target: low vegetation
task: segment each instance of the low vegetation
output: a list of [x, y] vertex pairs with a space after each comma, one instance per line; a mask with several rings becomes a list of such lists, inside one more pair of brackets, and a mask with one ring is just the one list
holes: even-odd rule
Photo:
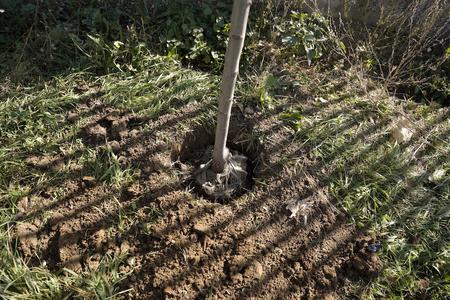
[[[375, 251], [383, 266], [376, 276], [350, 282], [346, 291], [348, 297], [406, 299], [410, 298], [443, 299], [450, 297], [449, 228], [450, 214], [449, 67], [448, 20], [441, 24], [447, 1], [435, 1], [425, 9], [426, 23], [418, 27], [411, 17], [417, 17], [417, 0], [397, 18], [384, 16], [377, 25], [362, 32], [347, 19], [337, 20], [302, 8], [292, 1], [263, 1], [252, 8], [243, 60], [243, 72], [238, 82], [236, 107], [246, 116], [257, 114], [252, 122], [271, 122], [271, 133], [254, 130], [244, 140], [277, 149], [275, 156], [284, 169], [314, 176], [317, 189], [326, 189], [334, 208], [345, 215], [347, 222], [380, 243]], [[5, 1], [0, 8], [0, 65], [0, 150], [0, 296], [8, 299], [119, 298], [129, 292], [123, 283], [133, 277], [133, 257], [125, 249], [105, 253], [95, 266], [86, 267], [80, 272], [66, 266], [57, 268], [33, 253], [26, 255], [16, 234], [18, 223], [37, 227], [51, 227], [55, 211], [38, 207], [61, 202], [69, 195], [62, 184], [78, 176], [88, 187], [94, 180], [112, 195], [104, 194], [115, 215], [107, 219], [105, 230], [111, 236], [138, 228], [146, 237], [154, 234], [153, 224], [171, 212], [161, 207], [143, 206], [140, 198], [131, 204], [121, 202], [119, 195], [133, 192], [129, 188], [139, 183], [140, 166], [123, 162], [111, 145], [85, 139], [85, 133], [98, 111], [110, 109], [135, 118], [127, 124], [131, 133], [134, 121], [142, 132], [156, 130], [159, 119], [180, 117], [172, 126], [179, 132], [188, 133], [192, 124], [213, 126], [231, 7], [227, 1], [219, 4], [203, 1], [193, 8], [182, 1], [107, 1], [103, 4], [93, 1]], [[188, 121], [181, 118], [181, 111], [190, 105], [198, 108]], [[395, 139], [395, 128], [411, 132], [404, 140]], [[146, 217], [144, 225], [137, 227], [136, 220], [143, 210]], [[264, 186], [264, 178], [256, 178], [256, 186]], [[194, 191], [186, 190], [189, 199], [197, 197]], [[169, 145], [170, 137], [157, 137]], [[272, 140], [279, 133], [285, 140]], [[98, 214], [106, 213], [98, 203]]]

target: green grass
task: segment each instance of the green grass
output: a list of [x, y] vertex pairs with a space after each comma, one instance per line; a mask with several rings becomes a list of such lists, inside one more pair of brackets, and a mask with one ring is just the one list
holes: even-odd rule
[[101, 261], [96, 269], [87, 274], [80, 274], [67, 269], [62, 269], [58, 274], [51, 274], [45, 266], [29, 268], [26, 263], [17, 253], [11, 253], [9, 242], [5, 240], [5, 248], [0, 250], [0, 257], [2, 260], [2, 267], [0, 270], [0, 295], [5, 299], [67, 299], [74, 296], [86, 299], [110, 299], [124, 292], [117, 289], [117, 285], [129, 274], [120, 273], [118, 270], [126, 256], [123, 255], [112, 257], [105, 256]]
[[[309, 86], [314, 97], [315, 110], [306, 110], [301, 104], [282, 111], [280, 118], [292, 133], [291, 140], [306, 150], [319, 166], [325, 166], [325, 173], [315, 173], [323, 186], [327, 187], [340, 207], [358, 227], [378, 237], [382, 242], [381, 256], [384, 264], [383, 274], [367, 284], [361, 281], [354, 289], [363, 289], [363, 298], [414, 298], [425, 295], [433, 299], [442, 299], [450, 296], [449, 201], [449, 135], [448, 109], [440, 109], [431, 105], [418, 105], [412, 102], [396, 102], [381, 93], [363, 96], [324, 78], [316, 82], [307, 73], [290, 74], [292, 78], [301, 77], [298, 81], [289, 82], [287, 78], [265, 73], [250, 76], [238, 89], [238, 99], [246, 105], [261, 106], [264, 116], [271, 116], [277, 107], [290, 99], [279, 95], [288, 92], [296, 85]], [[79, 138], [80, 129], [89, 121], [87, 115], [73, 123], [68, 122], [66, 116], [69, 111], [81, 111], [80, 105], [88, 99], [98, 99], [104, 104], [152, 118], [175, 111], [188, 102], [200, 102], [203, 109], [193, 120], [200, 124], [212, 124], [219, 78], [208, 74], [184, 68], [167, 57], [147, 55], [139, 70], [98, 75], [85, 71], [59, 77], [29, 87], [17, 86], [7, 92], [0, 104], [0, 235], [1, 244], [0, 294], [8, 299], [60, 299], [74, 296], [100, 299], [113, 298], [118, 292], [118, 283], [127, 275], [118, 271], [125, 257], [104, 257], [96, 270], [79, 274], [64, 269], [54, 275], [43, 266], [30, 268], [10, 243], [11, 222], [18, 211], [17, 201], [25, 196], [32, 197], [48, 184], [56, 184], [67, 179], [71, 162], [106, 186], [117, 189], [134, 182], [134, 170], [122, 167], [110, 148], [92, 148]], [[411, 143], [398, 145], [390, 138], [390, 126], [402, 113], [413, 119], [417, 127]], [[71, 159], [60, 168], [42, 170], [27, 163], [29, 155], [51, 155], [62, 152]], [[132, 224], [135, 213], [133, 207], [124, 207], [116, 200], [117, 214], [111, 225], [119, 232], [124, 232]], [[151, 223], [165, 213], [155, 208], [148, 208], [148, 222], [142, 225], [143, 233], [151, 234]], [[283, 153], [286, 164], [302, 159], [296, 153]], [[55, 202], [64, 197], [64, 191], [58, 188], [51, 196]], [[430, 176], [436, 171], [445, 170], [444, 176], [437, 181]], [[263, 139], [256, 131], [252, 139]]]
[[[128, 275], [118, 270], [123, 263], [125, 256], [104, 257], [95, 270], [83, 273], [76, 273], [67, 269], [63, 269], [57, 273], [51, 273], [44, 265], [37, 267], [29, 267], [10, 242], [14, 240], [9, 234], [12, 222], [18, 212], [17, 201], [25, 196], [32, 198], [46, 186], [63, 182], [70, 177], [70, 169], [74, 165], [86, 175], [91, 176], [106, 186], [118, 189], [133, 182], [133, 169], [123, 169], [114, 153], [107, 147], [95, 148], [83, 142], [79, 135], [83, 127], [89, 120], [89, 113], [73, 123], [67, 120], [68, 111], [80, 112], [81, 105], [88, 100], [98, 98], [103, 104], [151, 118], [155, 118], [164, 113], [172, 111], [190, 102], [205, 102], [205, 111], [216, 92], [217, 78], [204, 73], [183, 68], [176, 62], [165, 57], [148, 55], [142, 63], [146, 67], [138, 72], [119, 72], [103, 75], [95, 75], [87, 71], [74, 73], [29, 86], [17, 86], [7, 91], [0, 103], [0, 185], [0, 258], [2, 262], [0, 270], [0, 295], [6, 299], [65, 299], [72, 297], [95, 299], [109, 299], [120, 293], [117, 284]], [[70, 159], [59, 168], [40, 169], [37, 165], [31, 165], [26, 161], [30, 156], [49, 157], [60, 152]], [[118, 202], [117, 220], [110, 224], [120, 232], [127, 230], [134, 212], [122, 209]], [[51, 195], [53, 203], [64, 197], [64, 189], [58, 189]], [[151, 212], [149, 224], [160, 216], [162, 212], [156, 210]], [[32, 222], [35, 217], [45, 219], [52, 214], [48, 212], [38, 216], [28, 216], [27, 221]]]
[[[405, 299], [425, 296], [431, 299], [449, 298], [450, 244], [449, 224], [450, 220], [450, 155], [448, 109], [437, 109], [411, 102], [401, 103], [379, 94], [375, 97], [345, 97], [336, 101], [337, 97], [325, 93], [321, 96], [330, 100], [324, 109], [314, 112], [303, 112], [301, 105], [281, 114], [280, 118], [293, 130], [293, 138], [310, 152], [312, 156], [326, 171], [325, 175], [317, 172], [322, 184], [328, 188], [338, 204], [358, 227], [382, 241], [381, 255], [384, 265], [383, 273], [367, 285], [363, 283], [363, 298], [371, 299], [380, 298]], [[392, 140], [390, 127], [400, 115], [400, 111], [414, 121], [416, 131], [410, 142], [400, 145]], [[443, 170], [444, 176], [435, 182], [430, 176], [437, 170]], [[294, 161], [298, 158], [294, 155], [289, 158]]]
[[[98, 99], [101, 103], [151, 118], [174, 112], [188, 102], [199, 102], [203, 110], [191, 121], [213, 126], [218, 87], [218, 76], [182, 67], [169, 56], [150, 55], [148, 48], [161, 49], [167, 46], [155, 43], [164, 33], [159, 30], [167, 19], [150, 17], [152, 10], [137, 3], [100, 7], [92, 1], [83, 7], [67, 2], [64, 9], [54, 10], [50, 2], [37, 5], [21, 5], [9, 0], [4, 24], [5, 30], [1, 45], [3, 52], [0, 91], [0, 297], [11, 299], [113, 298], [119, 291], [116, 286], [127, 275], [118, 271], [125, 257], [104, 257], [96, 270], [80, 274], [65, 269], [53, 275], [45, 266], [31, 267], [20, 257], [11, 241], [11, 225], [18, 211], [17, 201], [26, 196], [32, 199], [48, 185], [57, 186], [50, 198], [54, 203], [65, 197], [64, 188], [57, 185], [69, 178], [73, 165], [114, 191], [133, 183], [135, 170], [123, 167], [109, 148], [94, 148], [84, 143], [79, 136], [81, 130], [89, 121], [89, 113], [74, 123], [67, 122], [68, 111], [82, 112], [81, 105], [87, 100]], [[280, 118], [292, 133], [292, 142], [304, 149], [327, 172], [314, 174], [329, 191], [338, 205], [359, 228], [378, 237], [382, 242], [381, 256], [385, 267], [381, 275], [369, 283], [360, 282], [355, 288], [363, 291], [363, 298], [413, 299], [422, 297], [436, 299], [450, 298], [450, 171], [449, 110], [430, 105], [418, 105], [410, 101], [396, 102], [381, 93], [367, 94], [351, 90], [362, 78], [349, 72], [341, 78], [326, 70], [306, 69], [277, 74], [279, 70], [261, 71], [266, 62], [277, 64], [276, 59], [289, 59], [285, 54], [278, 57], [274, 38], [269, 39], [274, 55], [255, 45], [265, 40], [265, 27], [276, 27], [282, 19], [277, 16], [275, 7], [270, 4], [259, 8], [262, 17], [250, 28], [248, 51], [242, 59], [261, 67], [246, 66], [247, 74], [243, 74], [236, 93], [241, 104], [261, 108], [263, 116], [268, 118], [290, 98], [290, 91], [301, 85], [317, 99], [326, 99], [327, 104], [315, 99], [316, 111], [308, 111], [300, 104], [284, 110]], [[410, 143], [399, 145], [390, 140], [390, 125], [403, 113], [416, 122], [417, 130]], [[122, 207], [118, 199], [113, 197], [116, 214], [111, 226], [121, 233], [134, 223], [135, 207]], [[61, 167], [44, 170], [27, 162], [29, 156], [51, 156], [60, 153], [68, 158]], [[151, 234], [152, 223], [165, 213], [156, 208], [146, 207], [148, 221], [141, 226], [144, 233]], [[293, 166], [304, 158], [295, 153], [283, 153], [283, 163]], [[205, 54], [185, 44], [179, 44], [186, 51], [209, 56], [215, 45], [207, 45]], [[262, 145], [269, 133], [252, 132], [251, 139]], [[34, 217], [45, 220], [53, 214], [48, 211], [38, 216], [30, 216], [26, 221], [32, 222]], [[435, 180], [432, 173], [443, 169], [444, 177]], [[122, 28], [121, 16], [128, 20], [129, 29]], [[197, 20], [189, 14], [188, 19], [197, 27]], [[175, 15], [180, 13], [176, 4], [173, 8]], [[47, 74], [60, 74], [50, 80]], [[441, 87], [430, 87], [439, 92]], [[259, 54], [263, 62], [256, 61]], [[27, 85], [25, 80], [34, 80]]]

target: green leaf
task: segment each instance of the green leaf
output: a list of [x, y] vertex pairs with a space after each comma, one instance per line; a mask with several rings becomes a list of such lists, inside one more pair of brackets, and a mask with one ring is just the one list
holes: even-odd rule
[[122, 46], [124, 45], [124, 43], [119, 41], [114, 41], [114, 43], [113, 43], [115, 48], [118, 49]]
[[340, 43], [338, 43], [341, 50], [345, 53], [346, 53], [346, 48], [345, 44], [341, 41], [338, 42]]

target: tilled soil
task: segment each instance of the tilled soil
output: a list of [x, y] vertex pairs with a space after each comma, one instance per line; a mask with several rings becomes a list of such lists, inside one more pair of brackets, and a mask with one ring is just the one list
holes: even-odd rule
[[[15, 231], [22, 254], [28, 257], [40, 256], [51, 270], [67, 267], [78, 272], [94, 271], [105, 254], [127, 256], [119, 272], [131, 273], [121, 285], [121, 289], [129, 291], [119, 297], [126, 299], [337, 299], [344, 294], [350, 295], [353, 282], [373, 278], [381, 269], [381, 263], [376, 253], [370, 253], [366, 247], [375, 239], [359, 232], [335, 206], [326, 186], [318, 180], [330, 171], [327, 165], [312, 158], [299, 142], [293, 142], [290, 130], [284, 127], [276, 114], [268, 117], [261, 112], [243, 112], [235, 109], [229, 143], [252, 159], [252, 184], [246, 192], [227, 201], [214, 201], [203, 196], [191, 183], [189, 176], [198, 165], [205, 150], [212, 142], [211, 128], [206, 129], [191, 122], [200, 110], [198, 103], [187, 105], [174, 114], [167, 114], [153, 121], [92, 102], [85, 110], [93, 112], [78, 138], [94, 147], [111, 147], [122, 167], [135, 169], [135, 182], [118, 190], [109, 187], [93, 176], [87, 168], [72, 164], [73, 157], [66, 157], [61, 153], [51, 157], [31, 156], [26, 162], [42, 171], [55, 170], [66, 164], [65, 181], [45, 188], [39, 195], [39, 204], [30, 209], [24, 202], [23, 215], [51, 213], [30, 223], [20, 222], [24, 216], [19, 215]], [[300, 199], [303, 205], [294, 217], [287, 208]], [[62, 188], [64, 197], [58, 201], [52, 200]], [[68, 114], [69, 121], [74, 122], [77, 118], [77, 113]]]

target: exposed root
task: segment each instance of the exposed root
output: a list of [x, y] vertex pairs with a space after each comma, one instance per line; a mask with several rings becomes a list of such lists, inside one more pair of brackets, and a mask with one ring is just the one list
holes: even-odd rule
[[207, 195], [211, 196], [217, 199], [231, 198], [233, 194], [243, 187], [246, 181], [247, 175], [247, 157], [246, 157], [236, 152], [230, 153], [222, 173], [215, 173], [211, 167], [212, 159], [205, 164], [201, 165], [195, 176], [196, 181]]

